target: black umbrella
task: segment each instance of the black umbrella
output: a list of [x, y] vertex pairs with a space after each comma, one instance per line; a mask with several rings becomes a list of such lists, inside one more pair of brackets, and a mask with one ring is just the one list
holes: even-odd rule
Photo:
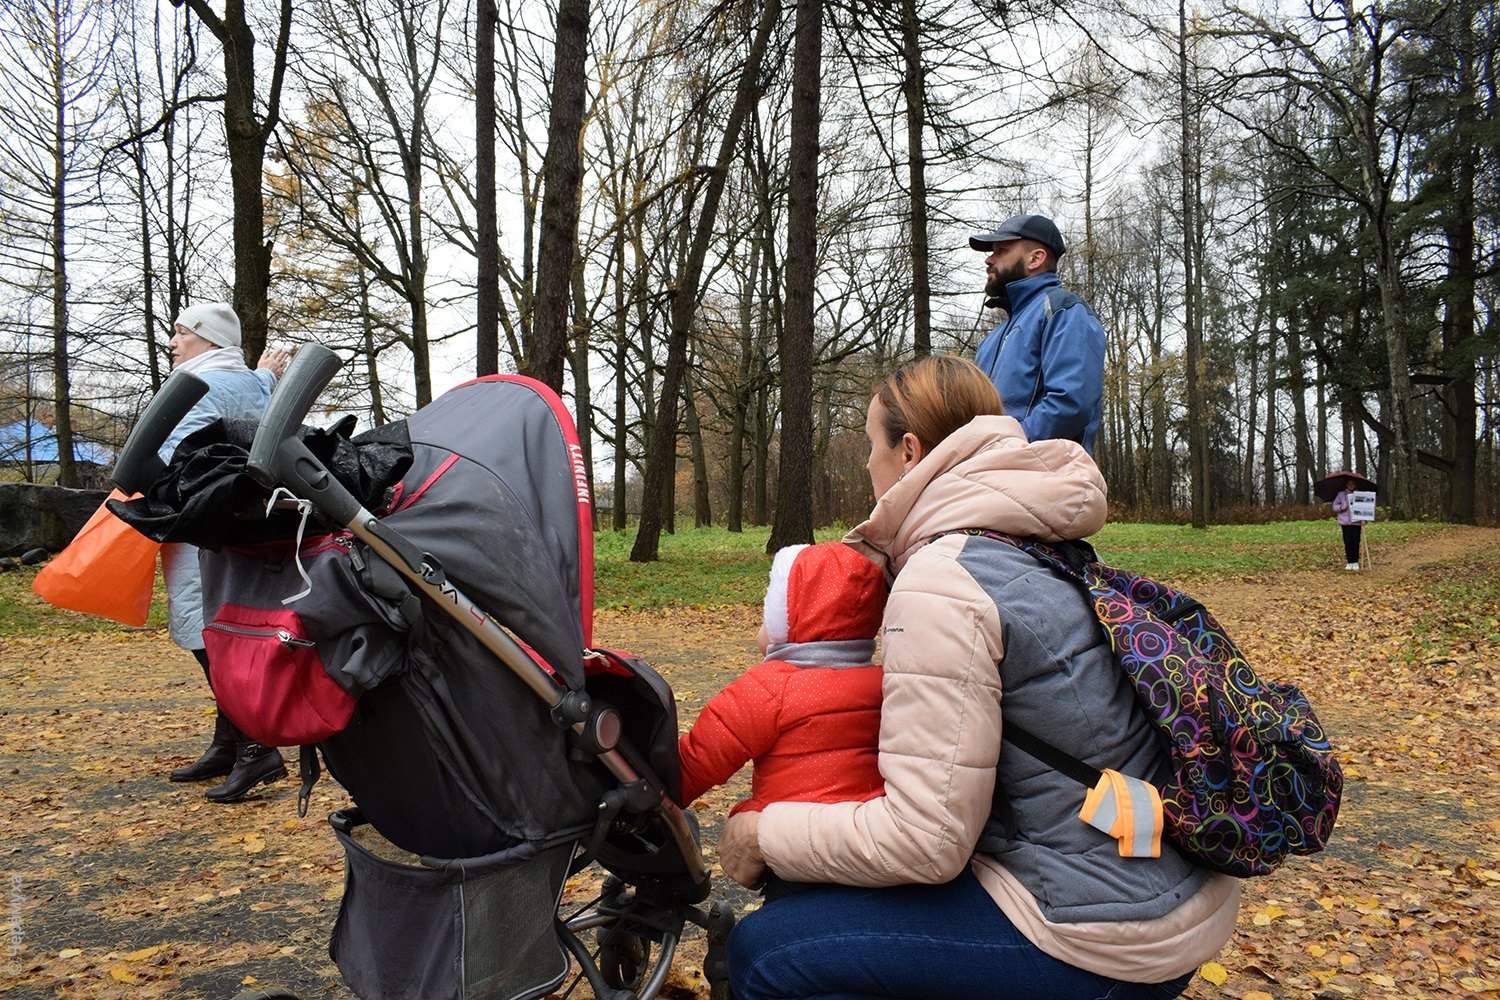
[[1349, 471], [1339, 471], [1326, 476], [1315, 484], [1313, 490], [1315, 496], [1325, 501], [1332, 502], [1340, 491], [1344, 490], [1347, 482], [1353, 480], [1357, 491], [1368, 491], [1372, 492], [1376, 490], [1376, 484], [1365, 476]]

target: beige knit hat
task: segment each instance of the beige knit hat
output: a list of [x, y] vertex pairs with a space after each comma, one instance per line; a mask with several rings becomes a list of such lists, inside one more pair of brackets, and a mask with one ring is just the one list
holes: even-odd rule
[[242, 343], [241, 324], [230, 303], [217, 302], [189, 306], [178, 315], [173, 328], [180, 326], [220, 347], [240, 347]]

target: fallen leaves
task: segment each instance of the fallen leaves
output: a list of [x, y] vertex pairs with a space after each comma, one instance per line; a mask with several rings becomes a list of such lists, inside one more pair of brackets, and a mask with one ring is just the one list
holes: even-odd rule
[[[1443, 570], [1439, 567], [1393, 579], [1325, 582], [1320, 589], [1288, 587], [1309, 575], [1297, 574], [1256, 594], [1217, 593], [1211, 584], [1194, 591], [1219, 616], [1264, 677], [1298, 684], [1309, 696], [1345, 767], [1346, 787], [1337, 827], [1324, 854], [1291, 860], [1272, 876], [1242, 882], [1243, 903], [1237, 933], [1213, 965], [1224, 978], [1202, 976], [1187, 997], [1229, 996], [1247, 1000], [1266, 993], [1277, 998], [1464, 996], [1500, 990], [1500, 821], [1500, 790], [1492, 788], [1500, 747], [1500, 649], [1480, 639], [1438, 655], [1426, 650], [1414, 622], [1426, 603], [1424, 588]], [[1489, 555], [1490, 573], [1500, 574], [1500, 561]]]
[[[325, 950], [343, 888], [341, 850], [321, 818], [348, 801], [332, 779], [319, 782], [308, 819], [295, 818], [295, 781], [273, 784], [233, 807], [205, 802], [201, 785], [171, 785], [164, 774], [203, 749], [213, 711], [195, 663], [158, 633], [96, 634], [0, 644], [0, 677], [8, 702], [0, 718], [0, 838], [22, 880], [20, 994], [83, 998], [229, 996], [251, 986], [282, 986], [333, 1000], [350, 998]], [[1338, 826], [1325, 854], [1292, 860], [1272, 877], [1244, 881], [1238, 931], [1223, 952], [1199, 971], [1186, 995], [1199, 1000], [1309, 1000], [1500, 996], [1500, 786], [1492, 788], [1500, 755], [1500, 646], [1482, 634], [1430, 648], [1418, 627], [1427, 581], [1450, 559], [1492, 550], [1457, 535], [1449, 550], [1426, 540], [1421, 558], [1433, 568], [1398, 572], [1391, 552], [1369, 574], [1273, 574], [1186, 587], [1213, 608], [1265, 677], [1301, 685], [1331, 733], [1348, 781]], [[754, 661], [757, 606], [602, 612], [595, 621], [596, 642], [641, 654], [670, 679], [685, 725], [710, 696]], [[662, 996], [703, 997], [701, 937], [688, 936]], [[714, 825], [745, 790], [741, 783], [705, 794], [699, 810], [711, 852]], [[576, 904], [598, 892], [599, 876], [587, 872], [569, 881], [565, 901]], [[1500, 558], [1489, 556], [1483, 570], [1500, 576]]]

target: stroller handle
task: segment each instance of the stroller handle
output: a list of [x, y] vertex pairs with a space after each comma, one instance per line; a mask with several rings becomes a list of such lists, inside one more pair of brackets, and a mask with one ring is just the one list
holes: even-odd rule
[[166, 466], [158, 454], [163, 443], [184, 417], [208, 391], [208, 383], [195, 375], [181, 372], [169, 378], [152, 399], [132, 430], [111, 473], [111, 479], [127, 494], [142, 493], [159, 478]]
[[324, 514], [340, 524], [347, 524], [357, 519], [363, 510], [361, 505], [310, 452], [296, 434], [313, 403], [343, 364], [334, 352], [320, 344], [307, 344], [300, 348], [273, 395], [255, 435], [247, 462], [247, 472], [268, 489], [281, 482], [298, 495], [311, 501]]

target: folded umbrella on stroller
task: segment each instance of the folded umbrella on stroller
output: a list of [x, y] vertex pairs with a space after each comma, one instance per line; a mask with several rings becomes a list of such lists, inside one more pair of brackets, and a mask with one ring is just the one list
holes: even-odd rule
[[[297, 717], [359, 809], [333, 817], [347, 854], [346, 887], [332, 949], [345, 977], [364, 997], [537, 997], [558, 985], [571, 951], [599, 995], [651, 997], [662, 986], [681, 927], [688, 921], [710, 928], [709, 978], [722, 993], [720, 946], [734, 917], [722, 906], [699, 910], [710, 888], [693, 827], [674, 801], [676, 713], [667, 687], [646, 664], [592, 648], [592, 536], [586, 473], [570, 418], [550, 389], [528, 379], [498, 376], [461, 385], [407, 419], [411, 466], [382, 496], [377, 517], [309, 450], [299, 422], [339, 365], [333, 353], [315, 345], [300, 350], [253, 441], [246, 468], [267, 488], [287, 489], [333, 527], [299, 548], [287, 542], [204, 554], [205, 590], [222, 649], [211, 660], [238, 674], [244, 699], [276, 695], [298, 710], [261, 713], [268, 728]], [[564, 878], [597, 858], [611, 875], [600, 907], [560, 923], [554, 916]], [[424, 861], [395, 873], [358, 842], [366, 825]], [[590, 956], [576, 932], [597, 929], [602, 955]], [[447, 922], [417, 916], [449, 913]]]

